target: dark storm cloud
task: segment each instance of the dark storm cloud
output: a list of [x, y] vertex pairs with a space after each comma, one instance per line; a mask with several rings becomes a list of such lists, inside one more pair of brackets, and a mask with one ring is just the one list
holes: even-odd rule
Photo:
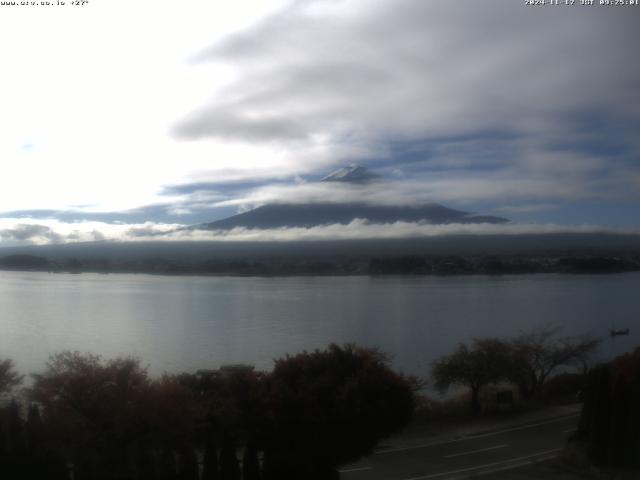
[[[640, 143], [636, 130], [640, 116], [640, 68], [637, 61], [640, 9], [593, 6], [534, 8], [509, 0], [474, 2], [432, 2], [401, 0], [372, 2], [360, 1], [294, 2], [289, 8], [203, 52], [197, 60], [227, 63], [237, 70], [237, 79], [211, 103], [176, 125], [175, 134], [184, 139], [213, 138], [240, 141], [303, 145], [321, 138], [330, 146], [327, 163], [340, 163], [340, 146], [359, 145], [366, 152], [376, 152], [373, 163], [383, 171], [411, 174], [414, 180], [423, 178], [435, 192], [445, 189], [450, 197], [480, 198], [495, 188], [518, 197], [520, 182], [545, 184], [543, 193], [564, 198], [637, 198], [640, 175]], [[471, 178], [475, 188], [465, 192]]]

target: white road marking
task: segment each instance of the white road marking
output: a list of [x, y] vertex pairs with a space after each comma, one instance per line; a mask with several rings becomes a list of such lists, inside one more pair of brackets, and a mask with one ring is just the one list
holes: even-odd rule
[[577, 430], [577, 428], [573, 428], [571, 429], [563, 430], [563, 433], [568, 433], [573, 432]]
[[526, 429], [567, 420], [573, 418], [580, 416], [578, 413], [563, 417], [546, 421], [506, 429], [498, 431], [452, 439], [444, 441], [438, 441], [417, 445], [406, 447], [395, 448], [377, 451], [373, 455], [378, 455], [425, 448], [437, 445], [441, 445], [464, 441], [468, 441], [486, 437], [498, 435], [514, 431]]
[[[409, 478], [403, 480], [423, 480], [455, 474], [472, 471], [494, 466], [510, 464], [510, 463], [517, 462], [539, 456], [557, 452], [562, 449], [558, 448], [557, 449], [549, 450], [525, 456], [513, 458], [512, 459], [475, 466], [462, 469], [416, 477]], [[515, 468], [516, 467], [509, 466], [503, 469]], [[525, 465], [531, 463], [531, 461], [524, 463]]]
[[372, 470], [372, 467], [368, 466], [366, 467], [362, 467], [346, 469], [337, 470], [341, 473], [346, 473], [359, 471]]
[[505, 445], [500, 445], [481, 449], [454, 454], [446, 455], [442, 458], [451, 458], [461, 456], [468, 455], [476, 453], [483, 452], [496, 449], [504, 448], [510, 446], [507, 444], [503, 444]]

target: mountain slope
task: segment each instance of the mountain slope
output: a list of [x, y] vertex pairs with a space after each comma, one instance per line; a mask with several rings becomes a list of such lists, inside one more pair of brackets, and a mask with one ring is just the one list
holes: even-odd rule
[[356, 219], [365, 219], [373, 223], [391, 223], [399, 221], [410, 222], [424, 221], [437, 224], [458, 223], [503, 223], [509, 220], [500, 217], [486, 216], [474, 216], [464, 212], [448, 208], [438, 204], [430, 204], [418, 206], [376, 206], [355, 203], [343, 204], [321, 203], [323, 204], [269, 204], [222, 220], [198, 225], [192, 228], [208, 230], [225, 230], [239, 227], [264, 229], [269, 228], [296, 227], [310, 227], [331, 224], [347, 224]]
[[364, 167], [357, 164], [352, 164], [348, 166], [341, 168], [332, 172], [320, 180], [323, 182], [343, 182], [360, 184], [365, 183], [369, 183], [378, 180], [380, 177], [376, 174], [372, 173]]

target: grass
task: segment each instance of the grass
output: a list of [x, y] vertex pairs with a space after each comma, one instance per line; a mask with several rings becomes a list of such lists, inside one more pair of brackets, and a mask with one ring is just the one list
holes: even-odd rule
[[[470, 394], [464, 390], [460, 393], [444, 399], [437, 399], [432, 396], [426, 395], [419, 397], [418, 403], [414, 416], [412, 427], [442, 426], [470, 422], [475, 422], [479, 419], [489, 420], [516, 417], [524, 413], [542, 410], [553, 406], [574, 404], [578, 402], [577, 393], [585, 383], [582, 375], [564, 373], [551, 378], [540, 393], [535, 399], [525, 399], [520, 396], [517, 388], [510, 384], [498, 384], [485, 386], [481, 389], [480, 400], [482, 408], [480, 414], [474, 414], [471, 409]], [[510, 390], [514, 400], [513, 405], [496, 405], [496, 392]]]

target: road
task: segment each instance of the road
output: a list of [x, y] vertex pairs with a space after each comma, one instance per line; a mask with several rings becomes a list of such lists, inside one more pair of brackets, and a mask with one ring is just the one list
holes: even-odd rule
[[562, 417], [550, 419], [461, 438], [430, 442], [409, 447], [387, 449], [379, 451], [355, 464], [343, 467], [340, 471], [342, 480], [449, 480], [496, 472], [554, 458], [565, 445], [568, 437], [575, 430], [578, 420], [578, 413]]

